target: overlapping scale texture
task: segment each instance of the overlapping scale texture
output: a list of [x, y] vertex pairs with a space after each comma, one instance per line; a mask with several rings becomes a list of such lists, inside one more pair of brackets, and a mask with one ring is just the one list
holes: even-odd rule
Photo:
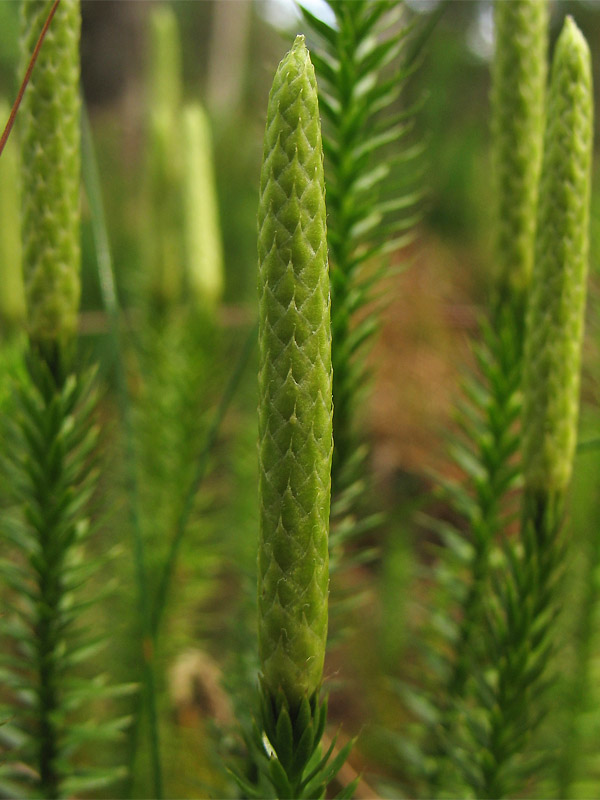
[[[23, 267], [30, 337], [36, 342], [63, 341], [72, 337], [76, 329], [80, 292], [80, 243], [79, 238], [80, 200], [80, 128], [79, 61], [80, 13], [79, 0], [62, 0], [46, 35], [19, 113], [22, 149], [23, 247]], [[23, 74], [52, 5], [51, 0], [21, 3], [24, 63], [20, 66]]]
[[297, 706], [303, 696], [311, 696], [321, 684], [327, 629], [328, 571], [328, 540], [332, 444], [332, 392], [330, 309], [323, 160], [316, 84], [312, 63], [301, 35], [278, 67], [269, 97], [258, 218], [260, 351], [259, 390], [260, 534], [259, 561], [259, 649], [265, 686], [275, 696], [281, 689], [291, 707]]
[[548, 0], [512, 0], [495, 3], [496, 52], [493, 65], [492, 98], [492, 117], [493, 151], [497, 225], [496, 252], [500, 301], [526, 289], [532, 272], [539, 174], [541, 166], [547, 69], [548, 29]]
[[587, 43], [571, 18], [567, 18], [556, 47], [552, 70], [541, 182], [534, 271], [528, 311], [524, 377], [524, 429], [523, 452], [525, 481], [530, 489], [546, 491], [564, 490], [569, 482], [577, 434], [580, 370], [588, 256], [590, 181], [592, 134], [592, 97], [590, 55]]

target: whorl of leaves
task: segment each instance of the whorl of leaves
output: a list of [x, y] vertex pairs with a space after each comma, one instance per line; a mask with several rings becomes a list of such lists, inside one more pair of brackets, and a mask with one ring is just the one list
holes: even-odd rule
[[[263, 688], [260, 699], [261, 705], [259, 713], [261, 725], [254, 723], [244, 731], [244, 737], [255, 773], [251, 781], [234, 771], [233, 776], [245, 795], [251, 798], [272, 798], [301, 800], [305, 798], [323, 798], [330, 783], [334, 780], [347, 758], [355, 741], [350, 741], [336, 752], [337, 735], [324, 753], [321, 741], [324, 733], [327, 717], [327, 700], [319, 702], [315, 693], [310, 699], [305, 696], [297, 708], [292, 711], [282, 691], [275, 697]], [[337, 793], [336, 798], [352, 798], [356, 786], [356, 780]]]
[[0, 561], [1, 575], [10, 592], [10, 611], [2, 621], [4, 648], [0, 658], [4, 706], [2, 717], [8, 721], [0, 727], [0, 740], [4, 749], [0, 771], [0, 795], [9, 797], [40, 796], [50, 798], [65, 797], [112, 784], [120, 775], [120, 770], [81, 766], [80, 750], [118, 738], [127, 720], [122, 718], [101, 723], [90, 717], [90, 705], [124, 690], [107, 686], [105, 675], [90, 676], [86, 667], [106, 638], [85, 624], [86, 611], [99, 599], [86, 593], [85, 601], [80, 594], [104, 559], [84, 553], [91, 529], [87, 510], [96, 485], [95, 452], [98, 428], [93, 421], [96, 398], [92, 372], [80, 377], [66, 372], [56, 376], [35, 352], [29, 353], [26, 375], [19, 383], [11, 419], [6, 421], [5, 479], [15, 507], [2, 517], [2, 537], [13, 558]]

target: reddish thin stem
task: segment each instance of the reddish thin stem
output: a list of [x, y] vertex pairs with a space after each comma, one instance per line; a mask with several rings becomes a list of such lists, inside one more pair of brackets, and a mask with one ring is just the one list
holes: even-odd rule
[[37, 42], [29, 63], [25, 76], [21, 85], [19, 91], [0, 141], [0, 156], [3, 151], [13, 126], [22, 99], [26, 88], [28, 84], [40, 50], [44, 39], [59, 4], [61, 0], [55, 0], [46, 20]]

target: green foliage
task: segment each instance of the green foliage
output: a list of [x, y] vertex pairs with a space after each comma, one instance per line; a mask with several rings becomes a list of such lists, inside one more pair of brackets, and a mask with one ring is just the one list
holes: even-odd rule
[[[296, 710], [291, 711], [285, 695], [280, 691], [275, 698], [268, 689], [262, 693], [260, 715], [262, 731], [255, 723], [245, 737], [252, 762], [257, 770], [256, 780], [251, 782], [234, 772], [234, 777], [244, 794], [252, 798], [289, 798], [295, 800], [306, 798], [324, 798], [328, 787], [344, 763], [354, 743], [350, 741], [334, 755], [337, 737], [331, 743], [324, 754], [320, 745], [324, 733], [327, 716], [327, 702], [319, 703], [315, 694], [311, 699], [304, 697]], [[354, 781], [336, 797], [351, 797], [356, 786]]]
[[2, 532], [14, 558], [2, 560], [2, 575], [16, 597], [11, 613], [2, 622], [3, 641], [10, 645], [3, 651], [1, 662], [2, 683], [10, 691], [9, 723], [1, 729], [6, 757], [1, 769], [0, 792], [12, 797], [12, 784], [27, 796], [65, 797], [93, 786], [108, 785], [121, 775], [119, 771], [84, 766], [79, 763], [79, 750], [120, 737], [127, 719], [115, 719], [100, 723], [87, 713], [92, 704], [119, 692], [106, 683], [106, 676], [81, 672], [86, 664], [92, 665], [106, 637], [85, 623], [87, 610], [99, 599], [82, 590], [104, 559], [86, 555], [86, 543], [90, 535], [89, 504], [94, 493], [98, 475], [94, 455], [99, 430], [94, 420], [97, 393], [93, 386], [93, 371], [79, 377], [72, 373], [53, 375], [44, 360], [30, 351], [27, 362], [27, 377], [19, 383], [12, 419], [6, 420], [4, 472], [14, 505], [13, 512], [2, 517]]
[[[482, 330], [484, 339], [475, 352], [479, 373], [467, 376], [463, 388], [465, 397], [460, 406], [460, 433], [451, 443], [451, 454], [464, 476], [463, 482], [441, 481], [441, 491], [456, 511], [460, 524], [430, 521], [444, 547], [434, 576], [441, 590], [436, 599], [436, 617], [431, 632], [429, 660], [432, 672], [428, 693], [433, 718], [428, 725], [432, 762], [428, 780], [433, 794], [446, 782], [452, 783], [456, 764], [463, 764], [456, 754], [461, 746], [459, 732], [470, 715], [464, 706], [474, 665], [481, 658], [481, 631], [490, 590], [490, 564], [494, 557], [497, 538], [511, 522], [516, 511], [514, 493], [520, 477], [518, 421], [521, 409], [520, 401], [522, 334], [514, 325], [515, 318], [509, 309], [498, 332], [485, 324]], [[454, 764], [452, 768], [445, 760], [448, 756]]]
[[[7, 3], [0, 6], [0, 64], [7, 72], [12, 73], [16, 59], [18, 58], [18, 47], [19, 31], [18, 8], [15, 3]], [[2, 90], [6, 91], [7, 85], [3, 82]]]
[[[207, 354], [218, 347], [218, 332], [212, 324], [188, 309], [180, 309], [177, 318], [170, 318], [155, 328], [145, 328], [143, 337], [136, 342], [136, 372], [139, 389], [132, 400], [141, 521], [147, 553], [147, 568], [151, 594], [156, 596], [162, 570], [181, 509], [185, 492], [192, 482], [197, 458], [206, 437], [208, 401], [215, 391], [216, 373], [210, 374], [210, 362]], [[204, 410], [198, 409], [197, 398], [204, 395], [206, 403]]]
[[487, 640], [482, 635], [498, 570], [498, 538], [503, 536], [518, 512], [516, 490], [521, 480], [519, 424], [520, 420], [525, 294], [532, 265], [539, 165], [541, 159], [547, 29], [547, 11], [542, 1], [495, 4], [497, 38], [492, 77], [492, 133], [495, 181], [496, 273], [490, 322], [481, 322], [482, 342], [474, 348], [477, 370], [466, 378], [458, 411], [459, 435], [451, 441], [450, 453], [463, 477], [460, 482], [440, 480], [441, 492], [455, 513], [458, 523], [431, 522], [444, 547], [434, 573], [439, 590], [427, 657], [431, 672], [426, 687], [429, 717], [426, 721], [428, 763], [419, 767], [432, 795], [444, 788], [459, 794], [469, 787], [478, 797], [485, 784], [478, 772], [472, 750], [489, 744], [476, 742], [474, 731], [481, 731], [481, 707], [487, 699], [480, 696], [478, 683], [486, 686]]
[[23, 353], [26, 346], [26, 341], [24, 335], [17, 335], [3, 342], [0, 351], [0, 415], [5, 413], [10, 414], [13, 394], [12, 388], [15, 381], [19, 381], [24, 374]]
[[472, 732], [476, 757], [471, 765], [474, 777], [481, 782], [471, 784], [479, 796], [491, 798], [512, 796], [528, 777], [535, 775], [536, 764], [543, 763], [540, 753], [528, 747], [547, 711], [548, 690], [552, 680], [552, 660], [559, 588], [558, 580], [564, 552], [560, 536], [563, 518], [563, 498], [559, 496], [542, 497], [525, 494], [520, 540], [521, 548], [507, 542], [505, 549], [507, 565], [495, 588], [495, 603], [490, 603], [487, 644], [488, 672], [482, 675], [478, 686], [479, 700], [488, 719]]
[[[219, 559], [205, 530], [198, 525], [201, 509], [198, 496], [224, 416], [239, 382], [256, 334], [251, 335], [210, 421], [207, 412], [213, 401], [216, 382], [223, 376], [215, 364], [221, 349], [220, 333], [212, 314], [205, 314], [191, 303], [171, 309], [165, 309], [150, 325], [148, 319], [126, 349], [119, 331], [119, 309], [90, 129], [84, 126], [84, 174], [89, 201], [93, 209], [97, 260], [117, 371], [118, 395], [127, 457], [124, 476], [133, 546], [137, 600], [135, 617], [131, 622], [136, 634], [126, 644], [122, 642], [121, 659], [126, 660], [126, 650], [144, 690], [134, 698], [134, 724], [129, 735], [130, 791], [162, 795], [162, 756], [158, 712], [158, 696], [163, 680], [164, 659], [173, 654], [164, 646], [163, 619], [170, 612], [170, 641], [189, 638], [192, 621], [176, 613], [182, 592], [172, 591], [182, 561], [194, 590], [194, 602], [199, 606], [215, 592], [214, 575]], [[146, 755], [152, 777], [151, 790], [145, 779]], [[140, 733], [148, 734], [148, 749]], [[138, 388], [132, 394], [128, 382]]]
[[[75, 373], [72, 359], [79, 298], [79, 2], [62, 3], [56, 13], [23, 104], [23, 248], [30, 343], [26, 373], [20, 375], [5, 423], [5, 480], [14, 508], [2, 518], [2, 534], [14, 557], [2, 562], [2, 569], [15, 601], [2, 629], [9, 647], [3, 655], [2, 672], [9, 722], [2, 728], [7, 752], [2, 767], [2, 792], [56, 798], [111, 785], [123, 771], [99, 767], [97, 754], [88, 768], [89, 750], [117, 740], [130, 720], [118, 717], [98, 724], [92, 712], [93, 705], [130, 689], [112, 688], [98, 669], [86, 673], [106, 639], [87, 616], [98, 600], [90, 589], [90, 580], [105, 558], [90, 556], [85, 547], [91, 531], [88, 506], [95, 491], [98, 428], [94, 422], [96, 394], [92, 387], [93, 373]], [[22, 57], [27, 63], [52, 4], [23, 4]]]
[[[398, 5], [387, 0], [328, 3], [336, 19], [335, 26], [325, 23], [300, 6], [304, 18], [320, 42], [313, 54], [320, 90], [320, 107], [324, 120], [323, 142], [326, 170], [328, 221], [328, 240], [331, 262], [333, 395], [334, 399], [334, 450], [332, 475], [334, 494], [352, 484], [361, 473], [363, 459], [356, 452], [360, 438], [357, 423], [357, 399], [366, 380], [363, 351], [378, 327], [377, 315], [372, 310], [366, 314], [359, 313], [373, 301], [384, 272], [381, 257], [400, 248], [411, 240], [413, 227], [419, 216], [416, 210], [420, 195], [410, 184], [415, 172], [409, 166], [419, 149], [405, 145], [414, 108], [398, 112], [395, 107], [411, 69], [408, 63], [397, 65], [409, 28], [398, 26]], [[378, 266], [373, 267], [374, 257], [379, 257]]]
[[[54, 21], [47, 34], [20, 109], [22, 181], [22, 209], [23, 265], [29, 332], [31, 340], [44, 347], [71, 341], [76, 331], [80, 291], [80, 246], [79, 241], [80, 203], [80, 122], [79, 61], [80, 9], [78, 0], [66, 0], [59, 4]], [[25, 70], [52, 4], [51, 0], [38, 3], [22, 2], [21, 74]]]

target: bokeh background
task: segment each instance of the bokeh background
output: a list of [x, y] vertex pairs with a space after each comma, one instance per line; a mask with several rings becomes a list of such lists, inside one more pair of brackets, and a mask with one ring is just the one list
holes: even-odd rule
[[[171, 454], [188, 446], [192, 463], [256, 315], [256, 208], [266, 104], [274, 69], [297, 33], [306, 32], [294, 4], [283, 0], [82, 1], [82, 89], [92, 128], [116, 280], [123, 312], [129, 392], [142, 409], [141, 441], [156, 453], [156, 430], [169, 418], [176, 429], [180, 409], [166, 367], [158, 378], [148, 374], [146, 365], [161, 358], [168, 364], [182, 360], [181, 391], [198, 437], [186, 442], [186, 428], [163, 435], [161, 454], [141, 476], [141, 501], [155, 525], [147, 540], [160, 554], [178, 508], [168, 508], [178, 480]], [[454, 409], [462, 372], [472, 364], [471, 344], [493, 277], [489, 121], [490, 62], [494, 46], [492, 4], [486, 0], [449, 2], [430, 36], [421, 63], [407, 85], [403, 103], [420, 100], [413, 138], [425, 144], [423, 175], [428, 197], [414, 245], [392, 256], [381, 331], [369, 355], [372, 378], [361, 412], [370, 449], [371, 509], [385, 512], [387, 521], [355, 546], [372, 550], [373, 558], [345, 574], [346, 588], [359, 598], [348, 633], [331, 650], [326, 669], [332, 729], [342, 723], [341, 739], [360, 734], [344, 778], [362, 771], [359, 798], [411, 789], [406, 742], [395, 737], [412, 719], [402, 687], [413, 679], [419, 660], [416, 644], [431, 601], [423, 574], [437, 541], [422, 517], [451, 513], [433, 493], [432, 472], [452, 473], [442, 433], [454, 426]], [[254, 581], [257, 531], [256, 398], [256, 355], [254, 351], [210, 455], [208, 471], [195, 505], [168, 611], [162, 653], [161, 720], [169, 796], [235, 796], [235, 788], [219, 766], [220, 754], [236, 751], [235, 715], [248, 714], [255, 671]], [[164, 4], [175, 16], [180, 44], [172, 65], [182, 102], [201, 102], [209, 118], [225, 286], [203, 349], [191, 355], [181, 331], [161, 331], [160, 315], [140, 305], [154, 256], [152, 222], [166, 214], [167, 196], [153, 195], [149, 182], [152, 111], [157, 95], [151, 16]], [[127, 682], [134, 659], [129, 641], [134, 599], [129, 512], [125, 498], [114, 359], [110, 351], [89, 203], [83, 199], [81, 348], [99, 360], [107, 389], [102, 411], [106, 424], [104, 492], [112, 507], [100, 524], [95, 547], [113, 556], [103, 575], [114, 580], [114, 589], [92, 619], [112, 633], [100, 657], [102, 669]], [[592, 203], [591, 273], [583, 387], [582, 440], [598, 437], [600, 214], [600, 177], [597, 158]], [[577, 458], [572, 536], [585, 538], [600, 521], [596, 481], [600, 461], [593, 447]], [[600, 0], [551, 1], [551, 37], [554, 42], [566, 13], [572, 14], [589, 42], [594, 65], [596, 108], [600, 107]], [[18, 2], [0, 2], [0, 101], [12, 102], [19, 84]], [[147, 754], [142, 741], [136, 756], [132, 792], [146, 797]], [[438, 7], [436, 0], [409, 0], [405, 16], [422, 24]], [[18, 178], [1, 184], [0, 209], [18, 208]], [[149, 343], [139, 331], [146, 324], [157, 334]], [[329, 13], [317, 0], [307, 5], [317, 14]], [[7, 263], [0, 263], [0, 290], [6, 278]], [[0, 218], [0, 240], [10, 234]], [[194, 377], [184, 373], [194, 363]]]

